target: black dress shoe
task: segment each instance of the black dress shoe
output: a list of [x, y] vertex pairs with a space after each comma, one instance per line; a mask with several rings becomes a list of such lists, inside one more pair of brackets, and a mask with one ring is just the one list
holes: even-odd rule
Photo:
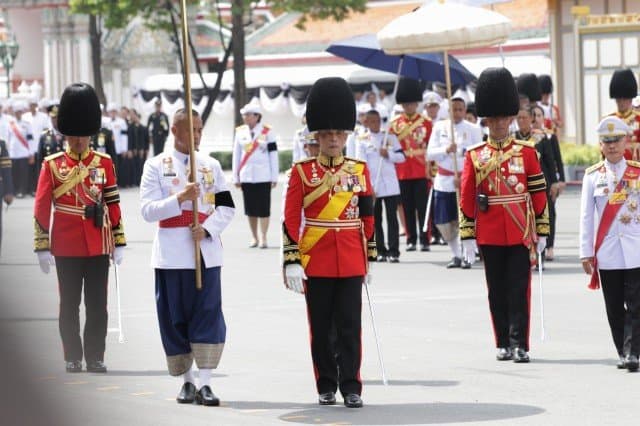
[[513, 353], [511, 349], [511, 348], [506, 347], [508, 348], [498, 348], [498, 351], [496, 355], [496, 359], [499, 361], [503, 361], [512, 360], [513, 358]]
[[327, 393], [323, 393], [319, 394], [318, 401], [320, 405], [334, 405], [336, 402], [335, 392], [328, 392]]
[[620, 355], [616, 366], [617, 366], [618, 369], [625, 369], [626, 367], [626, 360], [624, 356]]
[[399, 263], [399, 258], [396, 256], [389, 256], [388, 259], [389, 262], [392, 263]]
[[634, 372], [638, 371], [638, 370], [640, 363], [637, 355], [633, 355], [631, 354], [629, 355], [628, 355], [625, 361], [626, 367], [629, 372]]
[[516, 363], [528, 363], [530, 360], [528, 353], [523, 349], [521, 348], [516, 348], [513, 355], [513, 361]]
[[416, 251], [416, 246], [417, 245], [409, 243], [411, 244], [407, 244], [406, 250], [407, 252]]
[[443, 238], [439, 238], [438, 240], [438, 244], [444, 246], [448, 245], [448, 244]]
[[422, 252], [429, 252], [430, 250], [430, 246], [428, 245], [421, 245], [420, 250]]
[[453, 257], [452, 259], [446, 266], [447, 269], [456, 268], [457, 268], [461, 267], [462, 261], [462, 259], [458, 257]]
[[344, 398], [344, 405], [348, 408], [359, 408], [363, 407], [363, 402], [359, 394], [347, 394]]
[[376, 259], [377, 262], [385, 262], [387, 261], [387, 257], [383, 255], [378, 255]]
[[197, 405], [214, 406], [219, 406], [220, 402], [219, 398], [215, 396], [209, 386], [205, 385], [196, 393], [195, 398]]
[[65, 366], [66, 372], [71, 373], [77, 373], [82, 372], [82, 365], [81, 361], [66, 361]]
[[465, 260], [463, 260], [461, 264], [461, 269], [471, 269], [472, 266], [471, 263], [470, 263]]
[[196, 389], [195, 385], [189, 382], [185, 382], [182, 387], [176, 399], [177, 402], [183, 404], [188, 403], [192, 403], [195, 401], [196, 393]]
[[98, 373], [105, 373], [107, 372], [107, 368], [103, 361], [99, 360], [94, 360], [96, 361], [88, 361], [86, 366], [87, 372]]

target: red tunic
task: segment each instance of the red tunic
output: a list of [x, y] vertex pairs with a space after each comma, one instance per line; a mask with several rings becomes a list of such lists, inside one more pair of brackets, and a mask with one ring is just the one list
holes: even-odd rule
[[625, 149], [624, 157], [628, 160], [640, 160], [640, 112], [639, 112], [632, 109], [624, 113], [616, 112], [609, 115], [611, 116], [615, 116], [621, 119], [631, 128], [632, 134], [628, 143]]
[[[492, 140], [470, 147], [467, 151], [461, 178], [460, 204], [462, 215], [460, 226], [462, 239], [476, 238], [479, 245], [493, 245], [504, 246], [525, 244], [530, 247], [534, 238], [532, 234], [549, 235], [549, 225], [547, 209], [546, 185], [535, 147], [531, 143], [510, 138], [503, 145], [502, 149]], [[477, 197], [480, 193], [488, 197], [489, 203], [487, 211], [480, 211]]]
[[375, 259], [374, 223], [373, 210], [373, 193], [368, 170], [364, 162], [342, 157], [332, 159], [322, 156], [301, 161], [293, 166], [288, 185], [285, 202], [283, 232], [284, 264], [301, 263], [307, 276], [319, 277], [340, 278], [366, 275], [367, 257]]
[[[35, 237], [35, 251], [50, 250], [54, 256], [88, 257], [112, 253], [114, 245], [126, 245], [122, 224], [118, 190], [113, 163], [108, 155], [88, 150], [80, 156], [68, 150], [50, 156], [45, 159], [40, 173], [34, 207]], [[86, 215], [85, 207], [102, 204], [106, 213], [103, 217], [103, 227], [97, 227], [93, 218]], [[53, 221], [51, 223], [51, 212], [54, 206]]]
[[431, 120], [419, 114], [414, 114], [411, 118], [404, 113], [397, 116], [391, 123], [389, 132], [397, 137], [401, 145], [407, 161], [400, 163], [396, 163], [396, 169], [399, 180], [422, 179], [427, 177], [426, 156], [427, 145], [432, 131], [432, 124]]

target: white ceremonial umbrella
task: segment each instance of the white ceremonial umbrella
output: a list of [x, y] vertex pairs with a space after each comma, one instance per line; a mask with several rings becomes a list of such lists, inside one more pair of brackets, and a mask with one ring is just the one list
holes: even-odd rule
[[[506, 41], [511, 29], [510, 20], [502, 15], [487, 9], [472, 6], [452, 0], [428, 0], [421, 7], [390, 22], [377, 33], [378, 40], [385, 53], [399, 55], [414, 53], [443, 52], [448, 99], [451, 106], [451, 85], [448, 61], [448, 51], [455, 49], [465, 49], [499, 44]], [[452, 143], [454, 141], [453, 119], [450, 115]], [[454, 174], [458, 175], [456, 157], [454, 153]]]

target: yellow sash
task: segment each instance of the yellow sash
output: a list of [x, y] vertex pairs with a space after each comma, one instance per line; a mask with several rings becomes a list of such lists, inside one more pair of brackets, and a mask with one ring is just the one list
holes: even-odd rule
[[[325, 220], [333, 220], [339, 217], [350, 202], [353, 196], [351, 191], [334, 193], [330, 198], [328, 203], [315, 218]], [[304, 232], [299, 244], [302, 266], [306, 268], [312, 256], [307, 254], [324, 235], [329, 230], [326, 228], [321, 228], [310, 226], [305, 226]], [[356, 164], [356, 169], [354, 174], [361, 174], [364, 168], [364, 164]]]
[[409, 134], [418, 127], [423, 124], [424, 120], [425, 119], [421, 116], [414, 122], [410, 125], [405, 127], [398, 133], [397, 137], [399, 141], [401, 141]]
[[60, 197], [80, 183], [89, 175], [89, 168], [95, 168], [100, 162], [100, 157], [94, 154], [94, 157], [88, 166], [81, 168], [77, 165], [72, 168], [68, 175], [62, 176], [58, 170], [54, 160], [50, 160], [50, 169], [53, 175], [58, 182], [62, 184], [53, 190], [54, 200]]

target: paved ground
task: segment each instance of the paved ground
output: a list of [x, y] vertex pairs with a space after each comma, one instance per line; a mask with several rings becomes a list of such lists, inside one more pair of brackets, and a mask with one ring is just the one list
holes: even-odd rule
[[[435, 247], [431, 253], [402, 253], [401, 264], [375, 264], [372, 292], [390, 386], [382, 386], [368, 310], [364, 310], [363, 410], [317, 406], [308, 343], [308, 333], [303, 298], [285, 290], [281, 284], [277, 249], [247, 249], [248, 227], [242, 214], [240, 193], [233, 191], [239, 212], [224, 237], [226, 263], [223, 272], [224, 309], [228, 327], [227, 347], [211, 387], [224, 400], [221, 408], [176, 405], [174, 399], [182, 381], [168, 376], [156, 322], [152, 273], [148, 265], [154, 226], [143, 222], [139, 216], [136, 190], [123, 190], [122, 197], [129, 243], [120, 273], [125, 340], [121, 345], [116, 332], [108, 335], [106, 360], [109, 374], [64, 374], [57, 324], [57, 290], [54, 275], [43, 275], [31, 250], [32, 199], [17, 200], [4, 215], [5, 231], [0, 269], [0, 326], [4, 333], [1, 358], [6, 381], [0, 400], [13, 411], [2, 411], [7, 424], [30, 424], [26, 417], [39, 424], [94, 425], [267, 425], [283, 423], [361, 425], [460, 424], [469, 423], [535, 425], [594, 424], [637, 424], [640, 376], [615, 369], [615, 352], [607, 326], [601, 293], [586, 290], [587, 278], [579, 268], [577, 254], [579, 193], [573, 191], [560, 197], [556, 261], [547, 265], [545, 281], [546, 342], [540, 342], [538, 275], [534, 273], [531, 364], [496, 363], [482, 267], [478, 264], [470, 271], [443, 269], [449, 257], [447, 247]], [[115, 294], [110, 292], [110, 326], [115, 326]], [[281, 185], [274, 192], [274, 218], [279, 215]], [[272, 226], [269, 235], [271, 245], [277, 246], [279, 226]], [[20, 422], [10, 422], [11, 414], [25, 416]]]

